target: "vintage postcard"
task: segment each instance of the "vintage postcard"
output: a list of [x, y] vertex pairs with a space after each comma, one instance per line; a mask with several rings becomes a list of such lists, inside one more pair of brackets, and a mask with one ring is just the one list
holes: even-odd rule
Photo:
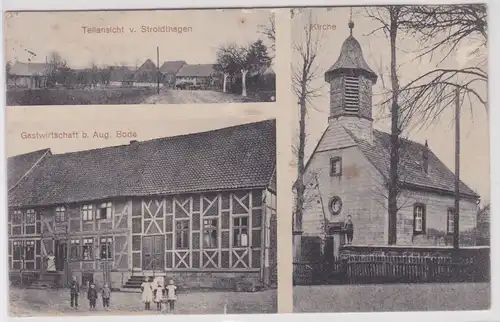
[[[32, 116], [27, 120], [17, 108], [8, 109], [7, 135], [9, 220], [8, 225], [9, 301], [10, 316], [173, 314], [224, 314], [277, 313], [276, 120], [261, 113], [236, 116], [228, 113], [230, 106], [219, 114], [207, 111], [189, 119], [160, 107], [155, 113], [128, 112], [117, 118], [117, 110], [106, 109], [98, 119], [87, 109], [72, 108], [74, 120], [58, 112], [60, 108], [29, 109]], [[71, 132], [74, 137], [22, 138], [44, 128], [62, 134]], [[110, 130], [136, 133], [134, 138], [92, 138], [91, 129], [105, 136]], [[194, 115], [200, 106], [186, 109]]]
[[490, 306], [490, 205], [489, 120], [487, 96], [488, 73], [487, 68], [488, 34], [486, 4], [465, 4], [461, 5], [305, 8], [291, 10], [293, 87], [299, 109], [293, 127], [296, 174], [292, 180], [294, 195], [293, 257], [294, 312], [436, 311], [455, 310], [487, 310]]
[[6, 12], [5, 17], [5, 45], [7, 84], [7, 106], [48, 105], [144, 104], [234, 103], [255, 102], [274, 102], [276, 98], [276, 79], [274, 61], [274, 14], [268, 9], [254, 10], [229, 9], [219, 10], [202, 10], [86, 11], [76, 12]]

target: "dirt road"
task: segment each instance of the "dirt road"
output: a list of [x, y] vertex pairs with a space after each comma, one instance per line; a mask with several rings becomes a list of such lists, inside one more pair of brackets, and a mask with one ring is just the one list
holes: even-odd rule
[[207, 90], [177, 90], [167, 89], [161, 91], [159, 95], [154, 95], [147, 98], [143, 103], [146, 104], [172, 104], [203, 103], [233, 103], [244, 102], [243, 98], [239, 95]]

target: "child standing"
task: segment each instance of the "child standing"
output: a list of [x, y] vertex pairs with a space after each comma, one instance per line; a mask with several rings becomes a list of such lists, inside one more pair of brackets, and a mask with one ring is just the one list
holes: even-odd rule
[[177, 286], [174, 285], [174, 281], [170, 279], [168, 287], [167, 285], [166, 287], [167, 293], [167, 301], [169, 305], [169, 309], [171, 314], [173, 314], [175, 305], [175, 301], [177, 300], [176, 289], [177, 291]]
[[89, 301], [89, 304], [90, 310], [95, 310], [96, 303], [97, 297], [98, 297], [96, 288], [94, 283], [91, 283], [87, 293], [87, 297]]
[[161, 307], [163, 299], [163, 294], [164, 290], [162, 285], [161, 285], [160, 281], [158, 281], [157, 286], [154, 292], [155, 292], [154, 297], [154, 301], [157, 305], [157, 310], [161, 310]]
[[150, 282], [148, 277], [145, 277], [144, 282], [141, 284], [142, 300], [145, 304], [145, 310], [149, 310], [151, 309], [150, 305], [153, 300], [153, 288]]
[[102, 289], [102, 297], [103, 305], [104, 309], [110, 308], [109, 307], [111, 291], [109, 287], [108, 283], [104, 283], [104, 285]]
[[73, 278], [73, 279], [70, 285], [70, 299], [71, 307], [74, 308], [72, 307], [78, 308], [78, 298], [80, 291], [80, 286], [78, 282], [77, 283], [77, 279], [74, 275]]

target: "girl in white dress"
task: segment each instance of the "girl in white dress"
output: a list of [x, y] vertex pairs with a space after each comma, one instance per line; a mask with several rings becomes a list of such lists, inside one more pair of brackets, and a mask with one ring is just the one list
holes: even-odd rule
[[174, 313], [175, 303], [177, 299], [177, 286], [175, 285], [173, 280], [170, 280], [168, 286], [166, 286], [167, 296], [167, 301], [169, 305], [169, 309], [171, 314], [173, 314]]
[[157, 305], [157, 310], [161, 311], [161, 307], [163, 300], [163, 295], [164, 289], [160, 282], [161, 281], [158, 281], [154, 296], [154, 301]]
[[151, 309], [150, 305], [153, 300], [153, 288], [150, 282], [148, 277], [145, 277], [144, 282], [141, 284], [142, 300], [145, 304], [145, 310], [149, 310]]

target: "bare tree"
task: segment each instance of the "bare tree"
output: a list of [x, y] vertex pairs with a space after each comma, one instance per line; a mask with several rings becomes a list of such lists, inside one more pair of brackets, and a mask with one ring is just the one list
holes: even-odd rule
[[271, 46], [270, 44], [269, 48], [272, 52], [272, 58], [274, 58], [275, 52], [276, 33], [275, 24], [275, 16], [274, 11], [269, 18], [268, 23], [260, 28], [259, 32], [265, 36], [271, 41]]
[[380, 23], [380, 27], [372, 31], [382, 30], [389, 40], [391, 56], [390, 69], [391, 88], [390, 89], [390, 98], [385, 102], [390, 108], [391, 119], [390, 146], [389, 152], [390, 160], [389, 179], [387, 183], [388, 197], [387, 195], [389, 225], [388, 242], [389, 246], [397, 243], [397, 221], [399, 186], [399, 172], [398, 168], [400, 161], [400, 147], [401, 145], [400, 136], [402, 129], [399, 100], [400, 96], [400, 87], [397, 66], [397, 47], [398, 31], [400, 30], [402, 21], [406, 18], [406, 6], [382, 6], [380, 7], [368, 8], [366, 11], [367, 15]]
[[[480, 89], [487, 87], [488, 75], [486, 71], [488, 34], [487, 29], [487, 15], [486, 4], [471, 4], [455, 5], [421, 6], [409, 6], [406, 10], [406, 17], [401, 23], [401, 29], [418, 39], [422, 49], [417, 54], [417, 58], [429, 57], [431, 61], [438, 52], [444, 53], [439, 60], [436, 68], [413, 80], [400, 89], [405, 98], [401, 105], [408, 119], [418, 114], [422, 120], [435, 120], [448, 107], [454, 107], [455, 89], [458, 87], [462, 96], [462, 105], [466, 100], [472, 108], [476, 102], [485, 107], [487, 114], [489, 113], [488, 107], [487, 92]], [[468, 51], [464, 60], [473, 62], [474, 66], [460, 66], [456, 68], [444, 68], [439, 65], [459, 49]]]
[[[294, 232], [302, 232], [302, 220], [305, 202], [305, 198], [306, 186], [304, 181], [305, 167], [306, 124], [306, 119], [308, 106], [311, 106], [311, 100], [319, 95], [319, 88], [313, 86], [313, 82], [319, 75], [319, 66], [317, 63], [317, 56], [321, 47], [321, 34], [313, 30], [314, 20], [311, 10], [298, 13], [305, 16], [306, 21], [301, 39], [293, 43], [293, 50], [300, 58], [298, 62], [292, 66], [292, 89], [298, 100], [299, 110], [299, 123], [298, 146], [292, 147], [297, 158], [297, 177], [294, 187], [296, 196], [293, 222]], [[292, 16], [296, 15], [295, 9], [291, 9]], [[295, 245], [296, 249], [300, 249], [301, 245]], [[300, 253], [295, 255], [300, 256]]]

